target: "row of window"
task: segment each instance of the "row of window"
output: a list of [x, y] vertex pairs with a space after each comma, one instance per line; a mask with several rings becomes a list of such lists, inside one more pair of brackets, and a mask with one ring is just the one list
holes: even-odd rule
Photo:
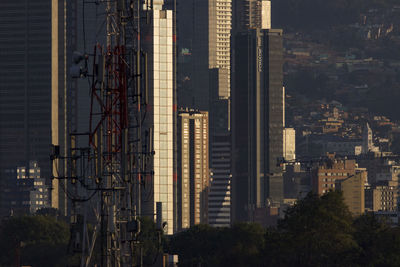
[[348, 173], [329, 173], [331, 172], [325, 173], [320, 172], [319, 171], [318, 176], [349, 176], [352, 174]]

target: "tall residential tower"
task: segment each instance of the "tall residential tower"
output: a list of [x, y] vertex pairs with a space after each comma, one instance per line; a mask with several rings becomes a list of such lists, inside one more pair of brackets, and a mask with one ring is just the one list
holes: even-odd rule
[[178, 207], [179, 229], [185, 229], [197, 224], [203, 224], [208, 223], [208, 208], [209, 174], [209, 161], [208, 157], [209, 143], [209, 125], [208, 112], [204, 112], [188, 110], [180, 110], [178, 121], [178, 153], [179, 157], [178, 166]]

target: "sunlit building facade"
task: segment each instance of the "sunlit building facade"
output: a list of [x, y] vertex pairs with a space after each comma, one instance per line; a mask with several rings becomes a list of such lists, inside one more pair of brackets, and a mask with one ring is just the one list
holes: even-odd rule
[[179, 229], [186, 229], [194, 225], [208, 223], [208, 207], [209, 173], [209, 125], [208, 112], [204, 112], [192, 110], [180, 110], [178, 117], [178, 204], [179, 210], [178, 214], [179, 222]]
[[143, 193], [142, 198], [144, 209], [142, 214], [156, 216], [156, 208], [157, 202], [162, 202], [162, 221], [168, 223], [165, 229], [167, 234], [172, 234], [174, 230], [174, 188], [173, 184], [174, 180], [173, 163], [173, 142], [174, 138], [173, 127], [173, 87], [174, 89], [173, 76], [174, 65], [173, 56], [173, 12], [170, 10], [151, 10], [151, 23], [144, 32], [145, 39], [144, 43], [144, 49], [148, 53], [149, 93], [149, 103], [152, 108], [149, 112], [146, 122], [149, 127], [153, 129], [153, 140], [152, 140], [154, 152], [153, 161], [154, 173], [151, 185], [147, 187]]

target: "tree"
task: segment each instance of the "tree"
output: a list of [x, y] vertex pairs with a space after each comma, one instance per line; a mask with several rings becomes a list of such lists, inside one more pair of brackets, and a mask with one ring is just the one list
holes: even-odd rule
[[387, 223], [387, 222], [377, 218], [373, 213], [369, 213], [361, 216], [354, 221], [355, 232], [354, 237], [361, 249], [360, 257], [358, 259], [359, 266], [400, 266], [400, 233], [399, 228], [391, 228]]
[[347, 207], [344, 203], [341, 192], [330, 192], [320, 197], [316, 194], [310, 193], [302, 200], [292, 207], [287, 209], [284, 219], [279, 222], [276, 230], [270, 229], [266, 234], [265, 257], [266, 261], [272, 259], [277, 265], [292, 266], [330, 266], [347, 265], [355, 260], [359, 252], [359, 248], [352, 235], [354, 231], [353, 224], [353, 219]]
[[170, 253], [179, 255], [180, 266], [260, 266], [261, 262], [260, 253], [262, 250], [264, 242], [264, 230], [260, 225], [251, 223], [235, 224], [232, 228], [215, 228], [205, 225], [196, 225], [185, 231], [177, 234], [172, 238], [170, 248]]
[[67, 261], [67, 247], [69, 239], [69, 229], [66, 223], [57, 221], [56, 219], [48, 216], [23, 216], [19, 217], [13, 217], [2, 222], [0, 226], [0, 251], [3, 251], [0, 255], [0, 266], [9, 266], [14, 265], [19, 259], [22, 265], [28, 265], [44, 267], [64, 266]]
[[140, 241], [141, 246], [135, 251], [136, 253], [135, 257], [138, 263], [140, 256], [141, 252], [143, 256], [143, 262], [146, 266], [150, 266], [154, 264], [158, 259], [163, 250], [163, 245], [166, 241], [162, 231], [157, 229], [155, 223], [151, 218], [147, 217], [142, 217], [138, 220], [140, 220], [141, 230], [138, 236], [138, 241]]

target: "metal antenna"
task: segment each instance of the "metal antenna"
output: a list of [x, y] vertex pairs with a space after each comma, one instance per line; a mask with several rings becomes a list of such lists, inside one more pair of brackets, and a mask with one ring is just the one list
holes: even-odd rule
[[[142, 246], [138, 240], [140, 229], [139, 218], [142, 214], [141, 201], [141, 188], [144, 184], [144, 177], [153, 175], [153, 171], [148, 168], [153, 153], [151, 143], [151, 130], [144, 127], [147, 101], [147, 54], [141, 50], [140, 24], [142, 8], [142, 0], [98, 0], [94, 4], [104, 7], [106, 19], [106, 45], [95, 44], [92, 55], [85, 55], [85, 72], [79, 71], [79, 76], [89, 79], [91, 97], [89, 127], [89, 133], [71, 135], [71, 144], [77, 143], [76, 137], [84, 134], [89, 140], [89, 147], [84, 149], [71, 146], [71, 157], [67, 159], [70, 177], [53, 177], [73, 181], [73, 193], [66, 192], [72, 202], [73, 223], [71, 229], [75, 241], [74, 251], [81, 254], [80, 266], [91, 266], [95, 264], [105, 267], [143, 265], [142, 257], [137, 261], [134, 254], [141, 255]], [[91, 238], [88, 233], [89, 206], [96, 203], [93, 209], [95, 223]], [[97, 263], [92, 257], [96, 242], [100, 242], [101, 258]], [[92, 70], [88, 72], [88, 61], [92, 61]], [[146, 142], [142, 137], [147, 135]]]

